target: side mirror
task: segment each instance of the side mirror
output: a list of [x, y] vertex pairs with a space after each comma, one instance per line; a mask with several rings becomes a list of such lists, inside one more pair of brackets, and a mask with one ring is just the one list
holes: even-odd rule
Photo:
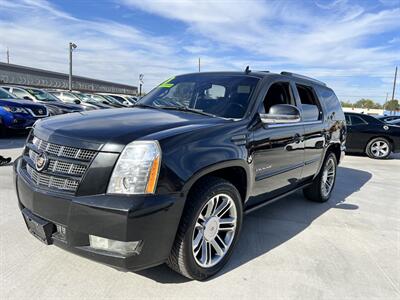
[[77, 99], [75, 99], [74, 102], [76, 104], [81, 104], [81, 101]]
[[32, 101], [32, 99], [30, 97], [26, 96], [24, 96], [23, 99]]
[[275, 124], [292, 123], [296, 123], [301, 121], [301, 119], [300, 112], [298, 108], [292, 105], [284, 104], [279, 104], [272, 106], [267, 114], [260, 114], [260, 118], [263, 124]]

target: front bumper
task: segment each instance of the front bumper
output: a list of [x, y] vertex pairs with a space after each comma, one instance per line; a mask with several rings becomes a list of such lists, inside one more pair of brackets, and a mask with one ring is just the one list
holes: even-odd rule
[[[102, 194], [91, 196], [75, 196], [68, 194], [56, 193], [38, 188], [24, 174], [20, 167], [21, 163], [19, 159], [15, 165], [14, 178], [20, 209], [27, 209], [33, 214], [43, 219], [62, 226], [66, 227], [66, 238], [61, 240], [55, 232], [52, 237], [52, 243], [71, 252], [120, 269], [131, 270], [139, 270], [163, 263], [168, 257], [172, 247], [184, 205], [184, 199], [179, 195], [149, 195], [119, 196]], [[89, 245], [89, 235], [93, 235], [119, 241], [142, 241], [142, 247], [139, 254], [129, 256], [92, 249]]]

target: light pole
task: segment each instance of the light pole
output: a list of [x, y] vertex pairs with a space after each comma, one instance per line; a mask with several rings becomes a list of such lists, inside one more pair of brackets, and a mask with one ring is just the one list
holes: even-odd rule
[[71, 42], [69, 44], [69, 90], [72, 91], [72, 54], [73, 50], [77, 48], [77, 45]]
[[141, 96], [142, 92], [142, 86], [144, 82], [143, 81], [144, 74], [140, 74], [139, 77], [139, 97]]

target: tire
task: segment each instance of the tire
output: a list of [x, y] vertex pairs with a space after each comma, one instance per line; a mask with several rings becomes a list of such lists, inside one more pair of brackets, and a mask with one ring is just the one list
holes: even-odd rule
[[[322, 166], [320, 171], [317, 176], [313, 181], [311, 185], [303, 189], [303, 193], [306, 198], [312, 201], [319, 202], [324, 202], [328, 201], [330, 197], [336, 181], [337, 166], [337, 162], [336, 155], [332, 152], [328, 152], [325, 158]], [[329, 190], [327, 189], [328, 179], [330, 179]], [[331, 174], [330, 172], [334, 172]]]
[[[219, 272], [229, 259], [240, 234], [242, 224], [243, 212], [241, 198], [237, 189], [229, 182], [220, 178], [214, 177], [210, 177], [199, 182], [189, 194], [186, 205], [172, 250], [166, 264], [173, 270], [190, 279], [200, 280], [204, 280]], [[218, 209], [224, 206], [221, 204], [227, 204], [222, 211], [218, 215]], [[229, 224], [219, 224], [220, 220], [229, 221]], [[220, 248], [218, 252], [214, 246], [216, 242]], [[222, 247], [221, 240], [227, 247]], [[213, 212], [209, 214], [212, 210], [212, 206], [215, 208]], [[226, 248], [226, 252], [222, 253]]]
[[392, 145], [386, 138], [380, 137], [372, 139], [368, 144], [367, 144], [365, 152], [370, 158], [377, 159], [385, 159], [391, 154], [392, 150]]

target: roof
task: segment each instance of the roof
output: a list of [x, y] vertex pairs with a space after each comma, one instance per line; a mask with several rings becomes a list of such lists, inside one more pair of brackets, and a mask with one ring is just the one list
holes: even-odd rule
[[252, 71], [248, 72], [242, 71], [216, 71], [212, 72], [202, 72], [182, 74], [178, 76], [189, 75], [242, 75], [256, 77], [261, 79], [267, 77], [276, 77], [274, 76], [284, 77], [287, 79], [294, 79], [305, 82], [316, 84], [324, 87], [328, 86], [323, 82], [313, 78], [303, 75], [284, 71], [280, 73], [272, 73], [268, 71]]

